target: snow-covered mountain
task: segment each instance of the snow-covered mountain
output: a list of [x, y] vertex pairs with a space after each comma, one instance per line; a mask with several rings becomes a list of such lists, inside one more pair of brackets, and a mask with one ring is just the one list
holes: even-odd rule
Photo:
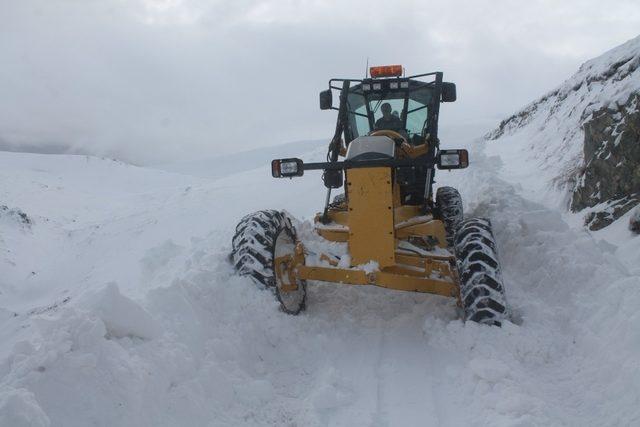
[[505, 166], [513, 179], [522, 183], [536, 200], [544, 200], [550, 205], [565, 205], [575, 212], [586, 210], [586, 221], [591, 229], [599, 229], [611, 223], [640, 202], [640, 40], [639, 36], [582, 65], [578, 72], [555, 89], [500, 123], [498, 127], [485, 137], [493, 142], [489, 152], [508, 151], [513, 162]]

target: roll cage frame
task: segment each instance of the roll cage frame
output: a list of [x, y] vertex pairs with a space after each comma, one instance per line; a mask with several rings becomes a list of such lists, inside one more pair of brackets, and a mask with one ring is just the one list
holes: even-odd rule
[[[356, 166], [348, 162], [338, 162], [342, 146], [342, 135], [346, 147], [355, 137], [349, 121], [349, 114], [362, 115], [348, 109], [348, 98], [352, 82], [356, 83], [364, 96], [370, 128], [373, 129], [373, 116], [362, 85], [371, 84], [372, 93], [404, 93], [405, 104], [402, 120], [403, 125], [406, 126], [407, 107], [411, 92], [425, 87], [432, 88], [430, 104], [425, 104], [428, 109], [427, 122], [428, 128], [423, 127], [420, 143], [429, 143], [429, 149], [427, 155], [400, 162], [393, 160], [388, 166], [395, 167], [397, 171], [408, 168], [415, 173], [420, 170], [424, 171], [424, 210], [428, 209], [427, 202], [430, 198], [434, 179], [434, 166], [437, 160], [439, 146], [438, 131], [438, 125], [440, 102], [453, 102], [456, 98], [455, 84], [443, 82], [443, 73], [438, 71], [405, 77], [350, 79], [333, 78], [329, 80], [329, 89], [320, 93], [320, 107], [324, 110], [338, 110], [338, 116], [334, 135], [329, 145], [326, 163], [318, 163], [311, 165], [302, 165], [304, 169], [324, 169], [323, 180], [327, 190], [324, 213], [321, 218], [322, 222], [328, 221], [328, 211], [330, 204], [331, 189], [343, 186], [343, 170]], [[339, 107], [333, 107], [332, 100], [332, 90], [339, 90]], [[433, 81], [427, 82], [416, 79], [433, 75]], [[391, 82], [398, 82], [398, 89], [389, 88]], [[408, 88], [400, 88], [400, 82], [408, 82]], [[373, 84], [381, 84], [380, 90], [374, 89]], [[358, 166], [365, 167], [370, 162], [362, 162]], [[341, 82], [341, 86], [336, 85]]]
[[[329, 79], [329, 90], [338, 90], [340, 95], [340, 102], [338, 107], [333, 106], [326, 108], [339, 111], [335, 138], [338, 134], [338, 128], [343, 135], [346, 146], [355, 138], [353, 127], [349, 119], [350, 114], [367, 118], [371, 130], [375, 129], [374, 113], [369, 105], [373, 95], [381, 95], [379, 101], [383, 102], [387, 94], [402, 94], [402, 97], [394, 97], [389, 99], [404, 99], [403, 111], [400, 118], [405, 129], [407, 125], [407, 116], [411, 113], [427, 107], [426, 127], [423, 123], [421, 135], [423, 142], [428, 133], [430, 142], [437, 144], [439, 109], [442, 96], [443, 78], [443, 72], [432, 72], [403, 77], [381, 78], [349, 79], [335, 78]], [[411, 93], [426, 88], [430, 89], [430, 102], [409, 111], [408, 107]], [[363, 97], [367, 115], [349, 109], [349, 102], [348, 98], [350, 94], [359, 95]], [[417, 78], [433, 76], [434, 80], [426, 82]], [[390, 88], [390, 83], [398, 83], [397, 88]], [[368, 85], [372, 89], [366, 90], [362, 89], [364, 85]], [[402, 88], [400, 85], [406, 81], [408, 87]], [[379, 84], [381, 89], [373, 89], [375, 84]], [[352, 83], [357, 83], [353, 87]]]

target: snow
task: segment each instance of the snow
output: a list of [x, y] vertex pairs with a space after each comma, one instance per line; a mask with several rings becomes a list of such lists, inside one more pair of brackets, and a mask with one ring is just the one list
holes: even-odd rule
[[[495, 130], [486, 136], [487, 141], [485, 153], [497, 168], [498, 176], [513, 185], [516, 190], [525, 197], [561, 214], [563, 218], [571, 227], [579, 229], [583, 227], [585, 215], [592, 211], [606, 208], [611, 202], [605, 202], [577, 213], [568, 212], [569, 202], [574, 185], [581, 186], [581, 182], [572, 183], [584, 162], [583, 155], [584, 132], [582, 126], [592, 112], [611, 104], [624, 104], [631, 94], [640, 92], [640, 35], [598, 57], [586, 62], [576, 73], [557, 88], [525, 107], [506, 123], [502, 132]], [[592, 232], [592, 236], [601, 243], [602, 247], [609, 248], [628, 269], [636, 275], [640, 264], [640, 241], [628, 230], [631, 211], [602, 230]], [[636, 104], [627, 105], [628, 112], [637, 109]], [[614, 145], [619, 142], [622, 134], [618, 132]]]
[[18, 389], [4, 388], [0, 392], [0, 425], [19, 427], [47, 427], [51, 425], [50, 420], [40, 407], [35, 399], [34, 394], [25, 389]]
[[[16, 212], [24, 212], [32, 222], [27, 225], [19, 215], [0, 215], [0, 342], [0, 425], [24, 426], [333, 425], [630, 425], [640, 421], [640, 316], [640, 272], [636, 264], [640, 238], [614, 224], [608, 235], [586, 232], [560, 211], [531, 200], [522, 186], [505, 181], [503, 169], [513, 158], [506, 153], [485, 155], [485, 142], [470, 143], [472, 165], [468, 170], [437, 175], [439, 184], [459, 187], [468, 213], [492, 218], [514, 321], [498, 328], [460, 322], [453, 299], [374, 288], [310, 283], [307, 312], [295, 318], [281, 312], [272, 294], [235, 275], [227, 259], [235, 223], [246, 213], [263, 208], [284, 208], [303, 222], [296, 224], [301, 235], [310, 236], [312, 215], [321, 207], [325, 193], [318, 173], [295, 180], [272, 180], [267, 165], [219, 177], [194, 176], [142, 168], [93, 157], [0, 153], [0, 202]], [[345, 244], [328, 244], [310, 241], [309, 248], [345, 257]], [[323, 158], [323, 145], [303, 156], [309, 161]]]
[[[582, 126], [590, 117], [592, 112], [613, 104], [623, 105], [631, 94], [640, 92], [640, 35], [596, 58], [584, 63], [576, 73], [557, 88], [527, 106], [502, 123], [502, 127], [491, 132], [486, 137], [493, 141], [487, 147], [487, 155], [508, 159], [500, 170], [501, 178], [521, 186], [527, 197], [553, 208], [567, 208], [569, 204], [569, 193], [573, 188], [577, 173], [584, 162], [583, 155], [584, 130]], [[631, 111], [636, 105], [628, 105]]]
[[[640, 236], [628, 230], [634, 209], [604, 229], [592, 233], [583, 227], [582, 215], [566, 213], [568, 173], [580, 165], [583, 113], [623, 99], [640, 86], [638, 71], [622, 76], [640, 57], [640, 37], [583, 65], [577, 74], [547, 96], [525, 108], [527, 115], [513, 121], [495, 141], [472, 140], [453, 148], [443, 138], [443, 148], [470, 149], [470, 168], [436, 175], [437, 184], [458, 187], [464, 201], [465, 215], [491, 218], [513, 319], [500, 328], [461, 322], [455, 300], [431, 295], [398, 292], [374, 287], [308, 283], [307, 311], [295, 318], [281, 312], [273, 294], [236, 275], [227, 259], [235, 226], [245, 214], [262, 209], [284, 209], [293, 216], [311, 265], [329, 265], [322, 252], [342, 267], [351, 266], [346, 244], [324, 242], [313, 230], [313, 215], [321, 208], [326, 193], [317, 172], [295, 180], [271, 180], [269, 159], [289, 155], [320, 162], [325, 156], [326, 141], [284, 145], [194, 162], [142, 168], [115, 161], [85, 156], [0, 153], [0, 426], [228, 426], [245, 425], [352, 426], [473, 426], [640, 425]], [[361, 267], [374, 272], [376, 264]], [[620, 64], [611, 76], [612, 63]]]
[[380, 271], [379, 265], [377, 262], [373, 261], [369, 261], [369, 262], [357, 266], [357, 269], [359, 269], [363, 271], [367, 274], [376, 273], [374, 272]]
[[86, 305], [102, 320], [106, 332], [105, 336], [117, 338], [122, 338], [127, 337], [148, 340], [161, 336], [161, 329], [159, 325], [147, 311], [132, 300], [122, 295], [116, 283], [111, 282], [93, 296], [87, 297], [89, 301]]

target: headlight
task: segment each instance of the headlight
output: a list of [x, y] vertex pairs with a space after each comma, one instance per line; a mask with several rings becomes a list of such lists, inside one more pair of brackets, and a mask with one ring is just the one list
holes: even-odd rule
[[437, 164], [439, 169], [459, 169], [468, 167], [468, 154], [467, 150], [461, 149], [456, 150], [441, 150], [438, 155], [438, 160]]
[[453, 153], [451, 154], [444, 154], [440, 156], [440, 165], [443, 166], [458, 166], [460, 162], [459, 155], [458, 153]]
[[290, 158], [288, 159], [277, 159], [272, 161], [272, 176], [276, 178], [287, 177], [302, 176], [304, 172], [303, 164], [302, 160], [295, 158]]

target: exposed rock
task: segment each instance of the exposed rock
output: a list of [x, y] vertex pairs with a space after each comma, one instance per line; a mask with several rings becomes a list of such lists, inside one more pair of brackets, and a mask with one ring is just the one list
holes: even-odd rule
[[640, 192], [640, 94], [635, 93], [622, 105], [610, 105], [594, 112], [584, 125], [584, 165], [577, 179], [577, 183], [572, 196], [571, 209], [575, 212], [604, 203], [609, 205], [600, 213], [591, 212], [585, 220], [591, 230], [602, 228], [621, 216], [637, 204]]
[[595, 210], [591, 210], [585, 217], [585, 225], [591, 230], [595, 231], [604, 228], [622, 216], [632, 208], [640, 203], [640, 194], [634, 194], [636, 195], [629, 196], [603, 204], [604, 207], [599, 207]]
[[637, 234], [640, 234], [640, 205], [638, 205], [635, 209], [630, 219], [629, 224], [629, 229], [633, 232]]

